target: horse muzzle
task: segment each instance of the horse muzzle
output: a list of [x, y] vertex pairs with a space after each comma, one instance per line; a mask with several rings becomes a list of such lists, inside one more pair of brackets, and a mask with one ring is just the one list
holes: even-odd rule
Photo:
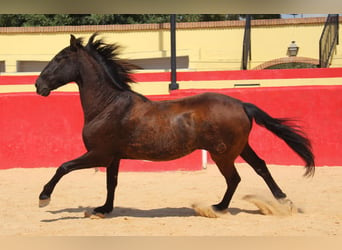
[[49, 87], [43, 83], [38, 80], [40, 79], [38, 79], [35, 85], [37, 94], [38, 94], [45, 97], [49, 95], [51, 91]]

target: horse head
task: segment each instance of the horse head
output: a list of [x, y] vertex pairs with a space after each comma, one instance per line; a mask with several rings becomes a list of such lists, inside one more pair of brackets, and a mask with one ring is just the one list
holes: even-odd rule
[[53, 58], [43, 70], [36, 81], [35, 85], [37, 93], [43, 96], [48, 96], [51, 91], [70, 82], [77, 81], [79, 78], [79, 59], [78, 54], [79, 50], [83, 49], [81, 39], [77, 39], [72, 34], [70, 40], [70, 45], [62, 50]]

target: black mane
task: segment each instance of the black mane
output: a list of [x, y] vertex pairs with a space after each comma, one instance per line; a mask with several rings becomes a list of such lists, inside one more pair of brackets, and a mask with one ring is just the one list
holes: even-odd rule
[[102, 39], [94, 40], [98, 33], [94, 33], [89, 39], [87, 45], [84, 47], [87, 52], [95, 58], [97, 62], [101, 64], [109, 77], [114, 87], [120, 90], [127, 90], [131, 91], [131, 88], [129, 84], [134, 82], [131, 75], [133, 69], [137, 69], [138, 67], [134, 65], [129, 63], [125, 60], [118, 58], [120, 46], [116, 44], [108, 44], [104, 43]]

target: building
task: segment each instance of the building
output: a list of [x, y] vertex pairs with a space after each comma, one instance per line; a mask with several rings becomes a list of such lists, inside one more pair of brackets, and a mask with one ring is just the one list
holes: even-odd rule
[[[78, 37], [88, 37], [94, 32], [100, 32], [101, 36], [109, 43], [117, 43], [123, 46], [122, 56], [129, 59], [143, 67], [145, 71], [169, 71], [170, 67], [169, 59], [170, 55], [170, 24], [159, 24], [111, 25], [87, 26], [35, 27], [0, 27], [0, 73], [5, 74], [39, 72], [54, 55], [68, 44], [71, 33]], [[326, 19], [322, 17], [308, 18], [277, 19], [263, 20], [252, 20], [251, 27], [251, 59], [248, 64], [248, 69], [261, 69], [277, 64], [291, 62], [302, 62], [312, 64], [319, 64], [319, 42]], [[245, 21], [221, 21], [219, 22], [184, 23], [177, 23], [176, 40], [177, 44], [178, 68], [183, 71], [241, 70], [242, 48], [245, 25]], [[342, 51], [336, 48], [329, 67], [342, 67]], [[289, 58], [287, 53], [288, 47], [293, 40], [299, 48], [298, 56]]]

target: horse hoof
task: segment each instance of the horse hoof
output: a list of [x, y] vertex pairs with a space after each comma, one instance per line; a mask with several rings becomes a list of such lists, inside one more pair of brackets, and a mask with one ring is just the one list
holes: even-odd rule
[[278, 202], [284, 206], [288, 211], [291, 214], [295, 214], [299, 212], [300, 212], [300, 208], [299, 210], [290, 199], [282, 198], [284, 199], [279, 199]]
[[100, 213], [85, 211], [84, 213], [84, 217], [92, 219], [104, 219], [105, 217], [105, 215], [101, 213]]
[[39, 200], [39, 207], [41, 208], [46, 206], [49, 205], [51, 199], [49, 198], [47, 199], [45, 199]]
[[250, 202], [259, 208], [261, 214], [266, 215], [287, 216], [289, 216], [297, 213], [297, 209], [292, 202], [288, 199], [280, 199], [278, 200], [270, 199], [257, 195], [247, 195], [243, 197], [243, 199], [249, 202]]
[[204, 217], [211, 218], [218, 218], [227, 213], [227, 210], [221, 211], [216, 211], [211, 205], [207, 205], [201, 204], [195, 203], [197, 204], [192, 204], [192, 207], [197, 215]]

